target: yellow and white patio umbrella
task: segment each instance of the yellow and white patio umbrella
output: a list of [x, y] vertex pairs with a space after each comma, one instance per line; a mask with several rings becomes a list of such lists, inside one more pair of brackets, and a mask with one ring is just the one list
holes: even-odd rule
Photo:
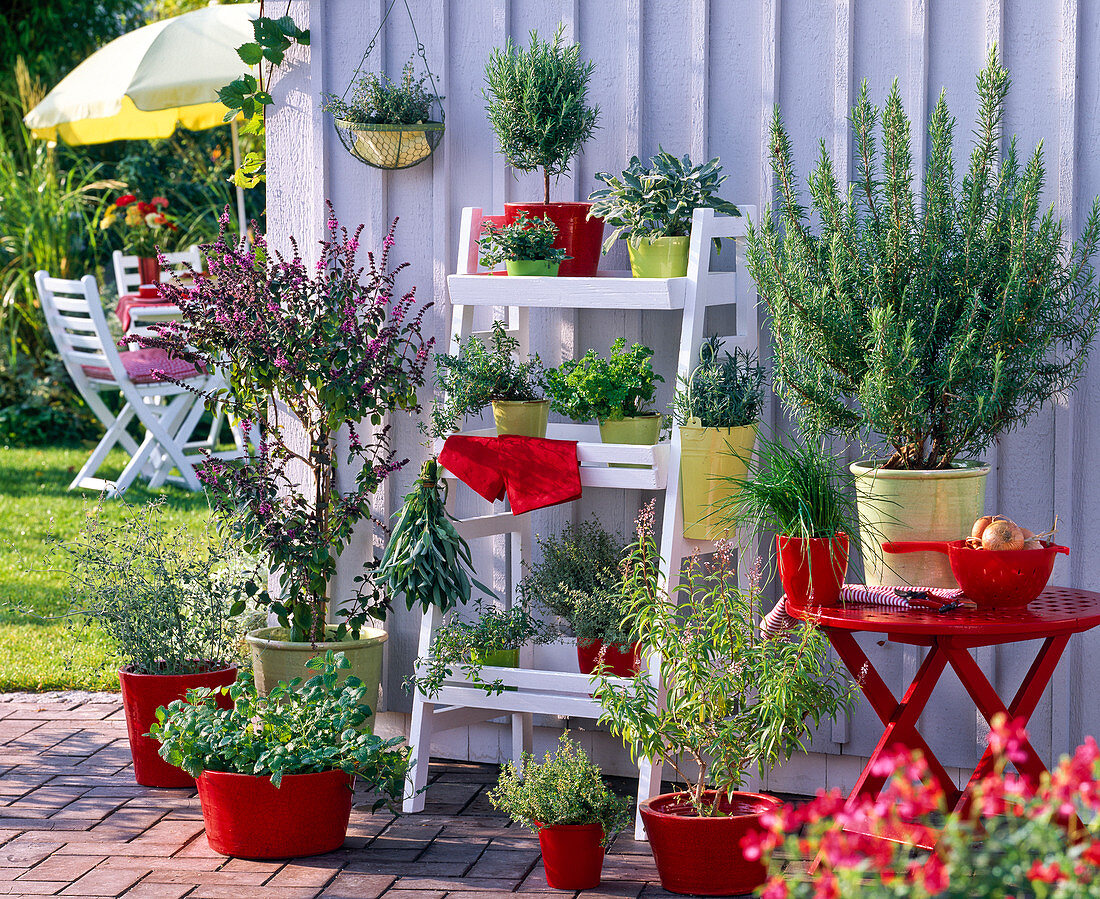
[[[235, 48], [254, 39], [252, 22], [259, 14], [259, 3], [214, 5], [145, 26], [116, 38], [83, 61], [49, 92], [41, 102], [25, 116], [25, 123], [36, 138], [81, 145], [128, 139], [169, 138], [178, 125], [196, 131], [222, 125], [228, 109], [217, 98], [218, 90], [248, 70]], [[236, 122], [231, 123], [235, 166], [240, 164]], [[243, 192], [237, 188], [238, 218], [244, 230]]]

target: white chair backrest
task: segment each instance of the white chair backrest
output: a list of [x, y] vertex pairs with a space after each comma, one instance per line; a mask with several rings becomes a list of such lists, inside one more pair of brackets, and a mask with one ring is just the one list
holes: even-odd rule
[[[126, 294], [136, 293], [140, 287], [141, 279], [138, 270], [138, 257], [134, 255], [125, 255], [117, 249], [113, 254], [113, 261], [117, 292], [120, 297]], [[169, 266], [161, 269], [161, 281], [169, 281], [173, 275], [188, 274], [188, 266], [197, 271], [202, 270], [202, 256], [198, 245], [192, 245], [188, 250], [164, 254]]]
[[88, 379], [82, 368], [86, 365], [109, 368], [119, 385], [127, 378], [119, 352], [111, 336], [95, 278], [89, 274], [78, 280], [52, 278], [46, 271], [38, 271], [34, 276], [46, 322], [59, 353], [70, 375], [78, 387], [86, 385]]

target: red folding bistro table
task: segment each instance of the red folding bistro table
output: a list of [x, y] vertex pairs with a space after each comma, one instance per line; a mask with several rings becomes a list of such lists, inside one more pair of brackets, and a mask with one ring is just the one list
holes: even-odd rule
[[[979, 761], [965, 790], [959, 790], [915, 726], [946, 666], [951, 666], [987, 722], [1001, 711], [1026, 723], [1033, 713], [1071, 636], [1100, 626], [1100, 593], [1052, 586], [1025, 608], [960, 610], [943, 613], [922, 609], [899, 609], [852, 603], [833, 608], [802, 610], [787, 603], [787, 611], [794, 617], [818, 623], [886, 728], [848, 799], [849, 805], [878, 795], [888, 778], [873, 771], [880, 755], [898, 746], [923, 752], [932, 775], [956, 810], [965, 807], [974, 784], [993, 769], [993, 756], [988, 747]], [[853, 636], [860, 632], [884, 634], [889, 641], [929, 647], [927, 655], [901, 700], [896, 699]], [[1013, 699], [1006, 705], [969, 653], [969, 649], [1031, 640], [1044, 641]], [[1029, 742], [1022, 746], [1025, 758], [1015, 765], [1021, 774], [1036, 779], [1047, 769]], [[926, 833], [914, 840], [930, 848], [935, 841], [934, 835]]]

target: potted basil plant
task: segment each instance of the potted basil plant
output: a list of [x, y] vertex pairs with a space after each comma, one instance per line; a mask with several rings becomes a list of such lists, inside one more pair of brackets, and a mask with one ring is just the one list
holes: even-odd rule
[[616, 796], [605, 783], [600, 770], [565, 732], [561, 735], [556, 754], [546, 753], [540, 764], [528, 752], [523, 755], [521, 771], [511, 761], [503, 767], [496, 787], [487, 794], [491, 804], [513, 820], [537, 830], [548, 885], [553, 889], [568, 890], [594, 889], [600, 882], [604, 855], [617, 833], [629, 826], [633, 807], [631, 800]]
[[[196, 778], [207, 839], [212, 849], [220, 854], [251, 859], [299, 857], [327, 853], [340, 847], [345, 841], [351, 809], [354, 778], [359, 777], [377, 797], [373, 808], [395, 807], [402, 794], [410, 753], [401, 736], [383, 740], [368, 730], [374, 696], [368, 685], [349, 673], [350, 664], [343, 654], [329, 651], [306, 662], [309, 679], [277, 683], [264, 695], [258, 691], [250, 673], [243, 672], [232, 686], [191, 691], [186, 702], [176, 701], [159, 710], [150, 734], [161, 742], [161, 757]], [[218, 704], [219, 695], [227, 695], [233, 704], [228, 710]]]
[[559, 229], [548, 217], [532, 220], [526, 211], [521, 211], [513, 223], [501, 225], [487, 223], [479, 240], [480, 263], [489, 268], [494, 268], [503, 262], [509, 276], [556, 276], [563, 261], [570, 258], [564, 250], [553, 246]]
[[642, 445], [651, 445], [657, 442], [662, 424], [661, 414], [651, 410], [657, 382], [663, 382], [663, 378], [654, 372], [651, 363], [653, 352], [649, 347], [636, 343], [626, 350], [624, 338], [617, 338], [611, 346], [607, 359], [590, 349], [580, 360], [567, 360], [559, 368], [546, 370], [544, 380], [552, 409], [577, 422], [598, 421], [603, 442]]
[[146, 735], [160, 706], [183, 698], [191, 688], [224, 686], [233, 682], [237, 675], [236, 659], [239, 636], [230, 609], [238, 601], [263, 594], [266, 576], [246, 556], [212, 530], [199, 536], [165, 526], [162, 504], [106, 506], [101, 502], [87, 518], [76, 539], [55, 545], [53, 562], [67, 574], [69, 607], [60, 615], [79, 625], [98, 624], [122, 664], [118, 672], [136, 782], [145, 786], [178, 788], [194, 786], [194, 777], [160, 759], [158, 742]]
[[739, 215], [738, 207], [716, 196], [718, 189], [727, 178], [717, 157], [702, 165], [693, 165], [688, 155], [678, 159], [661, 148], [647, 169], [635, 155], [619, 177], [602, 171], [594, 177], [608, 185], [591, 193], [592, 215], [600, 217], [614, 228], [602, 247], [605, 254], [621, 236], [627, 240], [633, 277], [679, 278], [686, 275], [693, 211], [697, 208], [710, 208], [722, 214]]
[[436, 403], [433, 411], [432, 433], [439, 437], [458, 430], [466, 415], [476, 415], [491, 404], [498, 435], [509, 434], [543, 438], [546, 433], [550, 404], [540, 393], [541, 364], [536, 354], [521, 362], [515, 355], [520, 345], [518, 339], [507, 333], [504, 322], [494, 321], [487, 345], [473, 335], [461, 343], [457, 355], [439, 354], [435, 356], [438, 384], [445, 397]]
[[764, 395], [765, 369], [759, 364], [755, 355], [736, 348], [733, 354], [722, 352], [722, 341], [715, 335], [704, 342], [700, 350], [699, 363], [687, 378], [681, 378], [671, 407], [681, 442], [681, 498], [684, 536], [691, 539], [714, 540], [722, 536], [724, 528], [715, 515], [715, 508], [729, 499], [733, 490], [729, 479], [744, 475], [746, 463], [752, 457]]
[[828, 660], [828, 643], [819, 629], [803, 623], [785, 637], [763, 638], [756, 624], [762, 611], [759, 583], [738, 587], [733, 547], [721, 541], [711, 561], [693, 560], [672, 594], [666, 593], [660, 573], [660, 557], [653, 534], [653, 502], [639, 516], [637, 539], [627, 552], [624, 588], [631, 601], [630, 618], [643, 654], [658, 653], [662, 659], [663, 690], [643, 671], [624, 686], [620, 679], [599, 678], [595, 694], [603, 709], [600, 720], [625, 741], [633, 756], [664, 759], [684, 788], [643, 801], [640, 812], [663, 888], [674, 893], [724, 895], [749, 893], [765, 881], [766, 869], [758, 859], [746, 858], [741, 841], [747, 834], [763, 832], [762, 815], [781, 806], [779, 798], [741, 790], [750, 769], [765, 775], [771, 767], [802, 749], [810, 725], [835, 716], [853, 692], [839, 667]]

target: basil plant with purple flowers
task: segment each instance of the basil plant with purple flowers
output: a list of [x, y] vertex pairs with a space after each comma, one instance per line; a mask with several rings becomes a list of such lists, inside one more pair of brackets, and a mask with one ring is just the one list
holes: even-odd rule
[[[221, 403], [240, 422], [252, 444], [248, 459], [231, 461], [209, 458], [199, 472], [219, 514], [239, 532], [248, 549], [265, 557], [280, 583], [280, 596], [268, 599], [268, 606], [294, 642], [326, 640], [326, 609], [339, 555], [348, 545], [357, 522], [371, 517], [370, 500], [387, 476], [408, 462], [394, 456], [383, 416], [396, 410], [419, 412], [417, 394], [433, 342], [423, 336], [423, 317], [430, 304], [417, 306], [414, 287], [398, 297], [395, 280], [408, 263], [389, 268], [396, 220], [384, 240], [380, 256], [368, 252], [365, 267], [357, 261], [362, 225], [352, 233], [338, 225], [330, 203], [327, 231], [316, 265], [307, 265], [293, 239], [293, 259], [269, 250], [262, 235], [251, 246], [226, 239], [227, 212], [217, 242], [203, 247], [211, 278], [197, 278], [193, 290], [178, 285], [162, 285], [163, 296], [180, 307], [183, 319], [157, 326], [155, 335], [138, 338], [141, 345], [163, 348], [175, 357], [222, 370], [230, 387], [204, 397], [208, 404]], [[387, 600], [366, 572], [355, 580], [360, 585], [335, 632], [335, 640], [356, 636], [369, 619], [383, 617]], [[353, 486], [343, 491], [337, 484], [337, 467], [343, 464], [356, 471]], [[346, 429], [346, 452], [338, 450], [337, 434]]]

